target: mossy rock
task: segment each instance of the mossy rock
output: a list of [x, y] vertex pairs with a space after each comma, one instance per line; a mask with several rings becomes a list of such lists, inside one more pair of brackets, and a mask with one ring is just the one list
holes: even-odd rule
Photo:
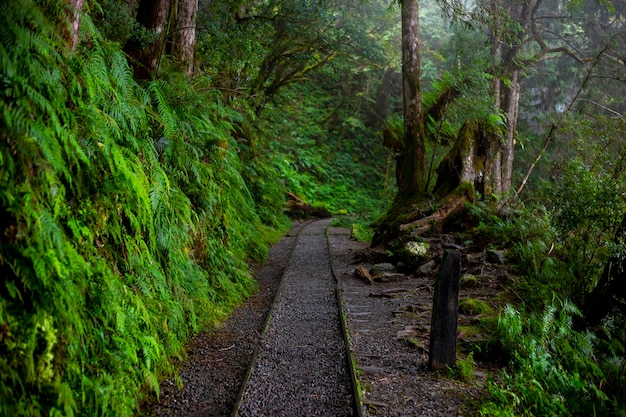
[[465, 315], [471, 315], [488, 314], [492, 312], [492, 309], [485, 301], [477, 299], [469, 298], [465, 298], [460, 301], [459, 306], [459, 313]]
[[460, 284], [461, 288], [466, 289], [470, 289], [474, 288], [478, 286], [478, 282], [479, 280], [477, 276], [470, 274], [464, 274], [460, 279]]

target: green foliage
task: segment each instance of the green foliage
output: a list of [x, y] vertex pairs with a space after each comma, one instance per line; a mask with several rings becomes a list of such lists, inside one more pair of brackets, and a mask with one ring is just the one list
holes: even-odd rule
[[563, 238], [563, 243], [568, 262], [579, 278], [588, 280], [582, 284], [589, 288], [594, 282], [585, 277], [598, 276], [610, 255], [622, 249], [615, 247], [613, 236], [621, 221], [622, 214], [626, 206], [623, 195], [623, 183], [611, 172], [589, 166], [580, 159], [576, 158], [564, 164], [561, 177], [553, 192], [553, 198], [555, 209], [554, 223]]
[[459, 312], [462, 314], [470, 315], [487, 314], [491, 312], [492, 310], [488, 303], [483, 300], [471, 298], [462, 298], [459, 303]]
[[624, 316], [615, 315], [606, 320], [602, 327], [602, 336], [598, 340], [598, 350], [601, 354], [599, 356], [601, 360], [600, 365], [605, 376], [604, 392], [611, 398], [615, 415], [623, 415], [626, 409], [626, 394], [623, 389], [626, 383], [626, 324]]
[[474, 244], [487, 244], [496, 248], [507, 250], [507, 257], [515, 266], [515, 272], [520, 275], [514, 282], [513, 293], [526, 305], [532, 309], [542, 309], [545, 304], [551, 300], [553, 293], [559, 293], [579, 302], [582, 295], [582, 287], [573, 284], [573, 277], [571, 269], [563, 259], [563, 247], [559, 241], [559, 234], [553, 224], [553, 214], [542, 206], [525, 207], [521, 205], [506, 216], [500, 215], [486, 204], [478, 203], [471, 206], [470, 211], [479, 223], [473, 230]]
[[154, 41], [156, 34], [139, 24], [133, 17], [135, 14], [135, 10], [130, 10], [129, 3], [119, 0], [99, 0], [96, 4], [95, 10], [91, 15], [100, 33], [107, 39], [114, 42], [118, 42], [120, 46], [124, 46], [128, 40], [134, 40], [142, 44], [147, 44]]
[[[262, 224], [241, 172], [243, 168], [235, 149], [228, 145], [238, 115], [220, 106], [217, 97], [198, 94], [180, 74], [139, 87], [119, 47], [102, 39], [86, 15], [81, 21], [90, 41], [81, 43], [77, 52], [68, 52], [55, 22], [65, 20], [65, 3], [52, 1], [42, 6], [32, 2], [11, 2], [1, 5], [0, 53], [2, 106], [0, 152], [0, 225], [0, 274], [3, 278], [0, 290], [0, 415], [30, 416], [51, 415], [133, 415], [139, 394], [146, 386], [158, 392], [158, 379], [173, 371], [170, 358], [181, 355], [186, 338], [220, 318], [254, 289], [247, 262], [249, 257], [261, 259], [267, 254], [267, 241], [276, 234]], [[281, 219], [280, 214], [267, 210], [265, 219]]]
[[579, 333], [571, 329], [572, 317], [580, 314], [573, 304], [556, 300], [547, 306], [542, 314], [526, 316], [510, 306], [506, 307], [500, 316], [497, 333], [495, 337], [510, 356], [509, 368], [502, 372], [501, 380], [492, 380], [489, 384], [490, 399], [482, 406], [481, 415], [489, 416], [586, 415], [606, 415], [610, 404], [607, 397], [601, 390], [604, 376], [594, 355], [596, 340], [592, 333]]
[[456, 367], [452, 370], [451, 369], [452, 376], [463, 381], [467, 382], [471, 382], [474, 378], [474, 374], [475, 366], [473, 358], [473, 351], [464, 358], [458, 359], [456, 363]]
[[[284, 104], [279, 107], [268, 106], [262, 122], [272, 126], [276, 140], [268, 145], [273, 153], [273, 161], [287, 189], [311, 204], [324, 206], [334, 213], [346, 213], [357, 217], [355, 221], [365, 224], [380, 214], [387, 203], [390, 193], [384, 188], [387, 173], [386, 156], [379, 138], [369, 136], [372, 131], [361, 123], [349, 123], [326, 130], [321, 122], [327, 117], [328, 107], [327, 102], [333, 100], [331, 93], [318, 86], [325, 85], [326, 74], [316, 74], [319, 79], [318, 83], [309, 82], [284, 90]], [[336, 108], [335, 113], [340, 121], [348, 109]], [[359, 120], [365, 119], [364, 115], [358, 114]]]

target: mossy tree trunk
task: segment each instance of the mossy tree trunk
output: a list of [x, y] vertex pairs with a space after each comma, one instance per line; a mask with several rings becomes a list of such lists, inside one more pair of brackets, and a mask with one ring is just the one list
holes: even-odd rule
[[454, 144], [437, 168], [438, 177], [431, 194], [417, 193], [403, 200], [397, 198], [392, 207], [383, 219], [379, 222], [372, 244], [375, 246], [388, 243], [401, 238], [406, 235], [414, 236], [433, 231], [440, 232], [450, 221], [465, 213], [467, 202], [473, 202], [477, 192], [483, 196], [493, 194], [500, 180], [500, 172], [499, 157], [503, 140], [501, 131], [486, 121], [480, 120], [468, 120], [461, 129]]
[[[502, 136], [487, 121], [469, 120], [461, 129], [452, 148], [437, 169], [438, 178], [433, 191], [436, 199], [435, 204], [427, 189], [425, 141], [426, 137], [425, 120], [440, 120], [444, 115], [446, 106], [461, 95], [459, 87], [454, 86], [443, 92], [426, 114], [423, 108], [420, 63], [419, 12], [418, 0], [402, 0], [402, 65], [403, 87], [404, 129], [401, 139], [384, 129], [385, 144], [394, 148], [398, 155], [396, 163], [396, 178], [398, 190], [392, 206], [378, 223], [372, 244], [376, 245], [389, 243], [408, 233], [414, 235], [433, 230], [440, 230], [453, 218], [463, 213], [467, 202], [473, 201], [476, 190], [483, 196], [502, 191], [503, 180], [510, 182], [510, 169], [506, 169], [505, 164], [512, 164], [513, 136], [510, 135], [510, 147], [502, 147]], [[504, 95], [503, 100], [516, 118], [517, 78], [510, 94]], [[514, 131], [516, 121], [511, 121], [507, 127]], [[435, 206], [435, 210], [426, 208]]]
[[396, 166], [396, 177], [398, 188], [398, 193], [396, 199], [405, 199], [425, 191], [425, 182], [426, 160], [424, 132], [424, 121], [422, 103], [422, 92], [420, 62], [419, 20], [419, 0], [403, 0], [402, 5], [402, 65], [403, 87], [404, 131], [401, 147]]
[[438, 178], [433, 190], [434, 194], [439, 197], [443, 197], [451, 193], [462, 183], [468, 183], [473, 185], [476, 191], [483, 195], [491, 195], [498, 190], [498, 184], [500, 180], [500, 166], [498, 158], [501, 150], [502, 136], [499, 131], [487, 122], [482, 120], [469, 120], [464, 124], [459, 133], [455, 143], [444, 159], [440, 163], [437, 169]]

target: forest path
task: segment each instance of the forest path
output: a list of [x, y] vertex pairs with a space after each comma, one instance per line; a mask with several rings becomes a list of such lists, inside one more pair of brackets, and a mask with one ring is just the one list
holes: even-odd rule
[[194, 337], [186, 346], [187, 357], [177, 363], [180, 382], [171, 377], [160, 384], [160, 399], [153, 394], [141, 401], [138, 416], [166, 417], [224, 417], [230, 415], [254, 353], [258, 347], [266, 317], [274, 299], [291, 253], [301, 231], [307, 223], [294, 223], [292, 229], [277, 243], [270, 248], [267, 263], [255, 267], [255, 278], [258, 284], [258, 291], [233, 312], [229, 318], [219, 326], [203, 332]]
[[309, 224], [301, 232], [284, 274], [280, 290], [273, 308], [255, 365], [245, 388], [238, 411], [238, 416], [354, 416], [354, 401], [345, 341], [341, 328], [339, 308], [336, 294], [337, 284], [331, 268], [329, 249], [325, 233], [330, 220], [320, 220]]
[[[321, 394], [321, 387], [310, 386], [312, 379], [327, 387], [339, 373], [340, 384], [348, 384], [345, 349], [338, 340], [339, 325], [335, 289], [338, 284], [345, 321], [350, 337], [350, 353], [357, 367], [366, 415], [374, 417], [425, 416], [477, 416], [476, 407], [484, 392], [486, 370], [477, 363], [473, 381], [462, 381], [429, 372], [427, 351], [430, 322], [430, 305], [436, 267], [430, 272], [419, 276], [394, 273], [384, 280], [371, 285], [354, 275], [356, 265], [369, 269], [386, 258], [384, 251], [373, 250], [365, 243], [352, 240], [349, 229], [330, 226], [327, 219], [322, 221], [295, 223], [293, 229], [271, 248], [268, 261], [254, 270], [260, 290], [241, 306], [220, 327], [196, 336], [187, 347], [188, 359], [179, 363], [181, 387], [172, 379], [162, 383], [160, 401], [153, 396], [141, 404], [141, 416], [230, 417], [237, 402], [244, 393], [242, 386], [255, 354], [264, 342], [274, 344], [271, 356], [260, 351], [257, 375], [259, 383], [270, 380], [273, 385], [249, 389], [238, 416], [283, 415], [356, 415], [349, 386], [335, 389], [337, 393]], [[462, 297], [471, 297], [492, 302], [500, 290], [498, 267], [487, 262], [483, 255], [467, 253], [462, 264], [464, 271], [481, 276], [478, 286], [462, 290]], [[291, 332], [306, 330], [305, 337], [282, 333], [267, 318], [274, 299], [284, 307], [275, 308], [273, 317], [291, 316]], [[463, 335], [465, 326], [470, 326], [475, 316], [463, 314], [460, 318], [460, 344], [471, 342], [472, 332]], [[435, 236], [428, 240], [434, 251], [441, 251], [450, 236]], [[318, 365], [318, 356], [326, 357], [331, 351], [341, 359], [330, 367]], [[296, 400], [292, 411], [282, 408], [286, 401], [273, 398], [285, 391]], [[335, 340], [317, 348], [308, 344], [327, 337]], [[283, 296], [275, 296], [284, 276]], [[268, 374], [283, 365], [294, 369]], [[299, 313], [283, 313], [282, 309], [304, 309]], [[301, 299], [296, 295], [298, 287], [308, 293]], [[279, 339], [291, 346], [281, 347], [275, 344]], [[325, 369], [316, 377], [314, 366]], [[329, 402], [337, 402], [338, 407], [325, 408]], [[281, 349], [294, 355], [287, 359]], [[266, 327], [269, 335], [262, 338]]]

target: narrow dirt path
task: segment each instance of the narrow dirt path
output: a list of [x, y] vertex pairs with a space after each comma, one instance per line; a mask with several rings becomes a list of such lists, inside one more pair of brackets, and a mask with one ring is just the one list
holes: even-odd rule
[[[365, 415], [372, 417], [402, 417], [413, 416], [444, 417], [475, 416], [477, 402], [484, 394], [485, 373], [478, 370], [471, 381], [462, 381], [444, 373], [433, 373], [428, 368], [428, 349], [432, 301], [436, 270], [421, 276], [409, 276], [393, 272], [383, 281], [370, 285], [354, 274], [355, 265], [371, 269], [376, 261], [362, 257], [369, 245], [351, 240], [349, 229], [329, 227], [329, 236], [334, 269], [337, 278], [350, 339], [351, 352], [358, 370]], [[473, 318], [461, 316], [460, 325], [468, 324]], [[467, 296], [467, 291], [463, 289], [463, 296]], [[355, 255], [361, 260], [356, 262]]]
[[344, 337], [341, 331], [340, 317], [336, 294], [336, 281], [331, 269], [329, 252], [325, 232], [330, 220], [322, 220], [311, 223], [301, 232], [284, 275], [282, 284], [273, 309], [255, 366], [243, 393], [238, 415], [247, 417], [270, 416], [352, 416], [354, 412], [351, 383]]

